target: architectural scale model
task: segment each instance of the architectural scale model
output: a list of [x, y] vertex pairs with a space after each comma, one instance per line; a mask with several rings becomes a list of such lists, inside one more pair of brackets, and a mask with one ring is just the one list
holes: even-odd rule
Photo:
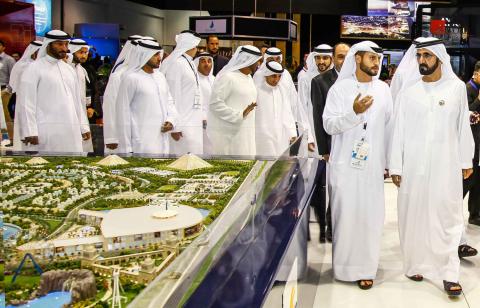
[[[109, 306], [118, 305], [120, 301], [118, 283], [125, 289], [122, 295], [122, 307], [129, 302], [164, 269], [222, 212], [253, 166], [253, 161], [206, 161], [188, 153], [175, 161], [144, 158], [123, 158], [113, 155], [104, 158], [76, 157], [43, 157], [3, 159], [0, 163], [0, 210], [3, 214], [3, 220], [11, 229], [4, 241], [5, 255], [5, 284], [7, 304], [20, 304], [49, 292], [66, 290], [44, 290], [45, 280], [59, 269], [65, 270], [63, 278], [69, 281], [70, 290], [75, 307], [92, 307], [101, 302]], [[89, 279], [88, 273], [72, 273], [78, 270], [92, 272], [96, 280], [97, 296], [88, 298], [82, 290], [82, 284]], [[33, 262], [27, 261], [19, 267], [20, 262], [26, 254], [31, 254]], [[44, 273], [40, 278], [32, 263], [38, 264]], [[19, 276], [15, 283], [11, 283], [11, 277], [16, 271]], [[60, 285], [60, 289], [66, 289], [64, 282], [47, 285]], [[113, 274], [118, 275], [118, 279], [112, 281]]]

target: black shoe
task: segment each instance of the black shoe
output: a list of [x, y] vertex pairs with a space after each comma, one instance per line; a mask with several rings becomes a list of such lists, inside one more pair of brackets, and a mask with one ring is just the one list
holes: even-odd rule
[[468, 245], [464, 244], [465, 245], [460, 245], [458, 248], [458, 252], [459, 258], [462, 258], [476, 256], [478, 252], [476, 249]]
[[330, 228], [327, 228], [326, 235], [326, 240], [331, 243], [332, 243], [333, 235], [332, 237], [332, 232]]
[[326, 234], [325, 232], [321, 232], [319, 238], [319, 242], [322, 243], [326, 243]]
[[472, 225], [480, 226], [480, 217], [478, 216], [470, 216], [468, 220], [469, 224], [474, 224]]

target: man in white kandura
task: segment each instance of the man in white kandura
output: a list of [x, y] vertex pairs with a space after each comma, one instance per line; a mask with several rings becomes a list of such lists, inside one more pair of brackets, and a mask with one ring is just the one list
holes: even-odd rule
[[175, 101], [175, 106], [178, 113], [177, 124], [175, 128], [170, 141], [172, 154], [182, 155], [188, 153], [203, 154], [203, 128], [204, 112], [201, 103], [199, 77], [193, 59], [197, 52], [197, 47], [201, 40], [200, 36], [196, 33], [186, 29], [176, 36], [176, 46], [172, 53], [165, 59], [160, 70], [165, 74], [171, 93]]
[[137, 59], [135, 63], [129, 63], [129, 68], [125, 74], [120, 85], [117, 98], [116, 117], [116, 130], [115, 134], [119, 140], [119, 145], [128, 152], [147, 154], [169, 154], [169, 133], [174, 127], [177, 115], [173, 99], [170, 94], [166, 80], [163, 74], [157, 70], [160, 66], [163, 49], [158, 43], [152, 41], [140, 40], [137, 47]]
[[207, 133], [213, 145], [213, 155], [255, 155], [256, 150], [255, 133], [255, 112], [257, 92], [251, 75], [257, 70], [262, 55], [259, 49], [250, 45], [246, 45], [238, 47], [229, 63], [217, 74], [213, 87], [207, 115]]
[[[123, 146], [127, 144], [124, 142], [119, 144], [118, 136], [116, 136], [116, 132], [117, 126], [115, 122], [117, 117], [116, 112], [117, 100], [117, 96], [119, 92], [122, 79], [129, 68], [131, 72], [135, 69], [134, 64], [138, 62], [138, 40], [131, 40], [128, 44], [128, 51], [124, 58], [122, 65], [117, 68], [109, 77], [107, 85], [104, 93], [102, 109], [103, 109], [103, 126], [105, 149], [105, 153], [128, 153], [127, 149]], [[124, 48], [124, 50], [127, 46], [127, 43]]]
[[[75, 71], [78, 80], [79, 90], [83, 111], [87, 114], [87, 107], [91, 105], [91, 97], [87, 97], [86, 82], [90, 83], [87, 71], [85, 69], [81, 64], [86, 62], [88, 58], [88, 54], [90, 47], [87, 42], [81, 39], [72, 39], [69, 43], [68, 63], [70, 63]], [[83, 152], [93, 152], [92, 138], [83, 141]], [[87, 116], [88, 119], [88, 113]]]
[[385, 208], [384, 191], [384, 176], [388, 155], [390, 128], [393, 121], [392, 108], [392, 99], [388, 85], [378, 79], [383, 56], [380, 48], [374, 42], [364, 41], [353, 46], [349, 51], [336, 82], [329, 90], [323, 115], [323, 123], [326, 132], [332, 136], [332, 143], [327, 178], [331, 209], [333, 234], [333, 262], [334, 278], [343, 281], [356, 281], [361, 289], [370, 289], [376, 276], [379, 261], [381, 237], [383, 228]]
[[288, 148], [291, 143], [296, 139], [297, 135], [295, 121], [292, 114], [289, 99], [289, 93], [286, 88], [281, 87], [280, 84], [284, 69], [280, 63], [272, 61], [265, 64], [264, 68], [259, 69], [255, 75], [263, 78], [263, 83], [256, 84], [257, 88], [257, 104], [255, 117], [256, 121], [255, 125], [256, 155], [276, 157], [281, 156]]
[[194, 61], [196, 67], [198, 72], [199, 81], [200, 87], [200, 97], [202, 106], [203, 114], [203, 154], [210, 154], [212, 151], [212, 145], [210, 141], [206, 132], [207, 120], [208, 104], [210, 100], [212, 89], [215, 78], [213, 74], [213, 56], [207, 52], [203, 52], [198, 54]]
[[[314, 48], [307, 58], [307, 71], [298, 81], [298, 91], [299, 99], [305, 111], [309, 124], [308, 128], [311, 130], [311, 134], [313, 137], [313, 144], [316, 140], [314, 129], [313, 112], [313, 107], [311, 99], [311, 85], [312, 79], [318, 75], [327, 71], [333, 67], [333, 49], [330, 45], [322, 44]], [[315, 146], [314, 151], [318, 153], [318, 151]]]
[[[83, 153], [82, 142], [91, 138], [87, 117], [82, 105], [75, 73], [71, 66], [62, 60], [66, 58], [70, 36], [65, 32], [58, 30], [52, 30], [46, 34], [42, 46], [39, 50], [37, 60], [32, 63], [25, 71], [20, 82], [19, 97], [17, 104], [21, 103], [18, 120], [20, 125], [20, 139], [28, 146], [28, 150], [37, 150], [43, 152], [60, 152]], [[31, 148], [32, 144], [36, 148]]]
[[459, 283], [460, 260], [458, 254], [458, 248], [464, 227], [462, 209], [463, 199], [462, 180], [471, 176], [474, 143], [470, 125], [466, 86], [453, 72], [446, 49], [441, 40], [434, 38], [419, 38], [414, 48], [410, 48], [402, 60], [407, 65], [403, 88], [397, 93], [395, 122], [390, 161], [390, 170], [393, 182], [399, 187], [398, 202], [399, 228], [405, 275], [415, 281], [421, 281], [424, 277], [433, 280], [443, 280], [443, 286], [448, 295], [457, 296], [461, 294], [462, 289]]
[[[308, 132], [307, 136], [308, 146], [310, 151], [313, 151], [315, 147], [313, 133], [306, 112], [301, 103], [293, 80], [288, 70], [283, 70], [282, 77], [280, 80], [279, 86], [283, 88], [283, 91], [288, 91], [289, 95], [288, 101], [291, 106], [291, 111], [298, 126], [301, 133]], [[257, 72], [265, 70], [266, 63], [273, 61], [282, 64], [283, 58], [282, 52], [279, 48], [273, 47], [269, 47], [265, 52], [261, 66]], [[265, 82], [264, 76], [256, 73], [253, 77], [255, 83], [257, 87]]]
[[[32, 41], [27, 47], [19, 61], [15, 63], [12, 69], [9, 82], [9, 86], [12, 93], [17, 93], [16, 101], [18, 102], [18, 91], [20, 87], [20, 83], [23, 74], [26, 69], [34, 62], [37, 57], [39, 48], [43, 45], [41, 41]], [[13, 151], [23, 151], [23, 144], [20, 139], [20, 130], [19, 121], [14, 121], [14, 132]], [[23, 105], [17, 103], [15, 110], [15, 118], [18, 119], [17, 113], [19, 113], [18, 108]]]

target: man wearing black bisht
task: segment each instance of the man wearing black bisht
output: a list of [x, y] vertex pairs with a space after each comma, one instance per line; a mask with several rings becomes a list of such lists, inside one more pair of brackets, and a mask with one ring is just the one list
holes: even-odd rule
[[472, 79], [466, 84], [469, 109], [471, 112], [471, 126], [475, 144], [475, 152], [473, 164], [473, 174], [466, 180], [464, 180], [464, 196], [469, 192], [468, 209], [470, 214], [469, 217], [469, 223], [475, 225], [480, 226], [480, 168], [479, 164], [480, 146], [480, 61], [476, 62]]
[[[334, 67], [324, 73], [318, 75], [312, 79], [311, 86], [311, 98], [313, 109], [313, 117], [315, 134], [319, 155], [323, 156], [324, 160], [328, 162], [331, 144], [331, 137], [325, 131], [323, 125], [322, 117], [329, 89], [336, 81], [346, 55], [350, 49], [348, 44], [343, 43], [339, 43], [334, 46], [333, 57]], [[315, 178], [316, 188], [312, 196], [311, 205], [313, 206], [317, 220], [320, 226], [320, 236], [319, 240], [322, 244], [327, 241], [332, 242], [332, 225], [331, 221], [330, 208], [326, 203], [326, 168], [319, 168]]]

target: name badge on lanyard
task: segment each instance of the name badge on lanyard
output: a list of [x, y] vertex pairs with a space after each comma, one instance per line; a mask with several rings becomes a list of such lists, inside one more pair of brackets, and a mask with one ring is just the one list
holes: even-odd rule
[[351, 164], [350, 162], [351, 167], [362, 170], [366, 167], [369, 154], [370, 146], [365, 140], [366, 131], [367, 123], [365, 123], [364, 126], [364, 137], [363, 137], [359, 140], [355, 141], [354, 146], [352, 151]]
[[201, 107], [200, 95], [198, 91], [195, 91], [194, 100], [193, 109], [200, 109]]

